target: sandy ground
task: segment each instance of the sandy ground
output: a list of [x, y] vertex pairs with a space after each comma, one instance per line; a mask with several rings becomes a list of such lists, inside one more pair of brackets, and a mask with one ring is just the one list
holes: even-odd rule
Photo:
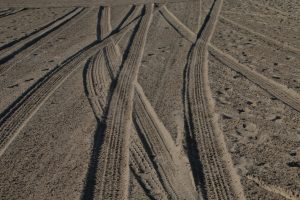
[[15, 0], [0, 1], [0, 199], [6, 200], [33, 199], [187, 199], [213, 200], [237, 199], [296, 200], [300, 198], [300, 2], [296, 0], [247, 0], [150, 0], [84, 1], [80, 0], [60, 1]]

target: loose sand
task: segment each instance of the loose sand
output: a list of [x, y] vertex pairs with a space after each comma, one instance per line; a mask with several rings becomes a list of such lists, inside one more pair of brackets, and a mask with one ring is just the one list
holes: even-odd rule
[[247, 0], [125, 0], [109, 1], [83, 0], [46, 1], [2, 0], [0, 6], [0, 198], [5, 200], [36, 199], [100, 199], [168, 199], [189, 200], [262, 199], [267, 200], [300, 199], [300, 4], [298, 0]]

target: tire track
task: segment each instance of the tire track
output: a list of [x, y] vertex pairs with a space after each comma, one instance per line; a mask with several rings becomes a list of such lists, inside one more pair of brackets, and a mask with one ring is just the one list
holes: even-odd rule
[[294, 200], [299, 200], [300, 196], [300, 195], [299, 191], [293, 191], [285, 189], [275, 185], [270, 185], [266, 183], [259, 178], [252, 175], [246, 175], [247, 179], [252, 181], [256, 183], [259, 186], [269, 192], [271, 192], [279, 195], [287, 199]]
[[21, 8], [17, 9], [9, 9], [5, 11], [0, 13], [0, 18], [1, 18], [15, 14], [20, 12], [26, 10], [26, 8]]
[[[4, 54], [1, 55], [0, 62], [0, 74], [2, 74], [14, 66], [19, 63], [24, 59], [31, 55], [33, 52], [39, 48], [48, 41], [52, 39], [52, 38], [76, 23], [76, 22], [90, 12], [82, 12], [86, 9], [82, 8], [76, 8], [70, 13], [65, 16], [61, 19], [55, 22], [49, 26], [37, 33], [25, 39], [12, 48], [7, 50]], [[84, 13], [72, 23], [69, 24], [64, 26], [63, 25], [70, 21], [80, 14], [80, 13]], [[51, 37], [48, 36], [52, 33]], [[58, 28], [63, 27], [60, 29]]]
[[[23, 44], [27, 42], [32, 38], [36, 38], [42, 31], [48, 28], [52, 25], [62, 20], [80, 8], [75, 8], [69, 12], [49, 23], [48, 23], [37, 30], [34, 31], [30, 33], [29, 34], [8, 43], [0, 46], [0, 53], [4, 52], [9, 51], [9, 48], [11, 48], [16, 44], [20, 44], [20, 42], [22, 42], [21, 44]], [[17, 47], [13, 47], [16, 49], [17, 49]], [[1, 57], [3, 57], [2, 55]]]
[[130, 167], [134, 172], [142, 184], [143, 187], [146, 193], [147, 194], [153, 199], [161, 200], [165, 200], [168, 199], [168, 195], [163, 186], [152, 163], [139, 138], [136, 131], [133, 128], [131, 136], [130, 155]]
[[257, 1], [253, 2], [255, 6], [256, 5], [257, 5], [261, 7], [266, 8], [266, 10], [272, 10], [278, 13], [279, 13], [284, 16], [291, 16], [291, 14], [280, 10], [269, 5], [264, 5], [260, 3], [259, 4]]
[[[150, 103], [147, 99], [141, 87], [136, 83], [136, 93], [134, 101], [134, 108], [133, 117], [137, 130], [144, 142], [144, 146], [148, 148], [148, 154], [153, 157], [153, 163], [162, 182], [167, 191], [170, 196], [170, 199], [197, 199], [199, 198], [196, 192], [196, 188], [194, 187], [193, 180], [189, 173], [190, 168], [186, 166], [188, 162], [179, 150], [181, 149], [176, 146], [170, 134], [166, 129], [159, 119], [152, 107]], [[182, 187], [183, 184], [186, 187]]]
[[13, 9], [11, 8], [0, 8], [0, 14], [7, 12]]
[[[93, 56], [88, 64], [87, 71], [86, 85], [87, 91], [87, 95], [89, 99], [91, 105], [93, 109], [95, 115], [98, 120], [99, 121], [103, 121], [103, 115], [105, 112], [107, 96], [110, 82], [106, 79], [110, 76], [107, 70], [105, 70], [103, 66], [105, 65], [104, 58], [103, 50], [101, 50], [94, 56]], [[93, 87], [96, 86], [98, 87]]]
[[[180, 161], [184, 160], [180, 153], [172, 139], [170, 134], [159, 120], [153, 109], [147, 99], [141, 87], [136, 82], [135, 88], [136, 98], [137, 94], [140, 98], [139, 99], [140, 105], [146, 106], [149, 109], [141, 109], [140, 112], [135, 111], [137, 101], [134, 97], [134, 104], [133, 108], [135, 113], [133, 117], [135, 120], [137, 115], [140, 118], [144, 125], [148, 123], [152, 124], [152, 128], [155, 126], [156, 129], [146, 129], [143, 138], [145, 138], [145, 135], [150, 135], [154, 132], [156, 133], [156, 137], [163, 137], [165, 142], [157, 143], [148, 140], [149, 142], [146, 146], [150, 145], [155, 147], [153, 152], [148, 152], [151, 156], [155, 153], [161, 152], [160, 149], [164, 149], [164, 145], [167, 147], [173, 158], [173, 160], [170, 160], [169, 164], [165, 164], [165, 161], [160, 160], [155, 160], [152, 165], [156, 166], [155, 168], [157, 173], [159, 174], [160, 180], [166, 191], [160, 191], [159, 194], [166, 194], [164, 193], [173, 194], [171, 199], [180, 199], [184, 198], [191, 199], [195, 199], [196, 194], [192, 179], [189, 175], [189, 169], [185, 165], [186, 163]], [[111, 51], [107, 51], [106, 65], [112, 68], [107, 70], [110, 71], [112, 81], [118, 76], [116, 66], [120, 66], [115, 63], [121, 55], [118, 49], [118, 45], [114, 46], [111, 46]], [[187, 188], [192, 188], [188, 191], [185, 191], [179, 183], [178, 180], [184, 182]], [[152, 192], [146, 191], [151, 196], [154, 198]], [[167, 169], [173, 166], [173, 171], [167, 170]], [[141, 179], [142, 184], [145, 181], [149, 182], [149, 180], [145, 180]], [[143, 116], [151, 116], [149, 117], [143, 118]], [[157, 7], [156, 11], [161, 7]], [[160, 164], [160, 168], [156, 167]], [[165, 170], [168, 172], [167, 173], [163, 171]], [[173, 190], [175, 185], [176, 189]], [[145, 157], [148, 155], [142, 155]], [[139, 171], [137, 168], [135, 171]], [[178, 198], [179, 195], [182, 198]], [[158, 131], [162, 129], [163, 131]], [[183, 174], [176, 175], [180, 173]], [[131, 148], [129, 151], [131, 152]]]
[[[116, 52], [112, 53], [109, 58], [105, 58], [105, 49], [95, 55], [88, 64], [86, 79], [87, 94], [91, 104], [96, 117], [100, 123], [105, 121], [105, 116], [109, 94], [109, 87], [113, 82], [117, 75], [116, 76], [118, 69], [115, 67], [121, 64], [120, 63], [116, 64], [115, 60], [122, 55]], [[139, 179], [139, 182], [142, 184], [145, 191], [152, 199], [167, 199], [165, 197], [167, 193], [162, 186], [155, 172], [155, 170], [151, 162], [149, 157], [141, 145], [136, 133], [133, 128], [131, 135], [130, 156], [130, 167], [131, 169]], [[88, 196], [86, 193], [82, 199], [89, 199], [92, 195]], [[93, 193], [93, 191], [91, 190], [88, 192]], [[96, 173], [96, 169], [94, 169], [94, 173]], [[118, 47], [116, 45], [112, 47]], [[111, 69], [113, 66], [114, 70]], [[95, 179], [96, 177], [92, 178]]]
[[112, 29], [110, 21], [111, 21], [111, 11], [110, 7], [104, 6], [106, 7], [102, 6], [101, 5], [99, 13], [101, 14], [101, 17], [99, 17], [98, 28], [98, 38], [100, 38], [100, 40], [105, 38], [111, 33]]
[[128, 25], [127, 25], [117, 33], [112, 35], [101, 42], [95, 42], [85, 47], [75, 54], [67, 59], [60, 65], [56, 67], [38, 81], [26, 91], [14, 102], [0, 115], [0, 158], [21, 130], [31, 118], [43, 104], [66, 79], [70, 76], [72, 72], [79, 68], [84, 61], [109, 44], [113, 41], [110, 37], [114, 38], [114, 41], [119, 42], [122, 38], [130, 29], [132, 26], [130, 21]]
[[[143, 131], [143, 138], [146, 138], [145, 135], [153, 135], [153, 132], [155, 132], [154, 137], [156, 139], [161, 137], [168, 142], [164, 142], [158, 139], [162, 143], [156, 143], [149, 139], [146, 141], [150, 141], [145, 146], [155, 146], [154, 150], [147, 154], [152, 155], [159, 154], [158, 152], [164, 152], [159, 149], [167, 149], [169, 153], [165, 154], [169, 156], [172, 154], [173, 161], [171, 159], [169, 163], [164, 165], [165, 161], [155, 159], [154, 163], [152, 165], [156, 165], [155, 169], [159, 175], [162, 184], [166, 190], [158, 193], [163, 194], [165, 193], [172, 194], [172, 199], [181, 199], [173, 192], [175, 191], [185, 197], [189, 196], [192, 192], [189, 194], [183, 192], [179, 192], [183, 190], [178, 188], [180, 187], [176, 181], [181, 180], [183, 181], [185, 177], [180, 177], [172, 175], [182, 171], [181, 168], [186, 169], [185, 173], [187, 174], [187, 167], [182, 162], [179, 168], [173, 160], [174, 160], [178, 160], [177, 162], [184, 158], [179, 157], [180, 152], [175, 145], [166, 129], [158, 119], [158, 118], [146, 97], [138, 83], [136, 83], [135, 90], [136, 95], [138, 95], [142, 98], [139, 98], [140, 105], [146, 106], [149, 109], [142, 109], [136, 112], [135, 109], [137, 102], [136, 98], [134, 98], [134, 113], [138, 114], [134, 114], [133, 119], [136, 119], [136, 115], [142, 119], [143, 125], [148, 123], [152, 124], [151, 129], [145, 129], [145, 133]], [[138, 166], [137, 165], [133, 165], [131, 159], [130, 162], [132, 164], [132, 168], [135, 172], [142, 170], [147, 166], [140, 166], [136, 169], [133, 168]], [[116, 57], [110, 56], [109, 62], [105, 64], [108, 66], [112, 66]], [[172, 174], [169, 170], [166, 174], [163, 169], [169, 169], [171, 165], [173, 168]], [[193, 188], [193, 184], [192, 177], [187, 177], [190, 178], [190, 187], [188, 188]], [[115, 72], [112, 72], [113, 76], [112, 77], [112, 82], [117, 75]], [[146, 193], [149, 193], [149, 196], [152, 196], [152, 192], [147, 189]], [[149, 180], [140, 179], [142, 183], [145, 182], [149, 182]], [[175, 184], [177, 184], [177, 189], [172, 189]], [[112, 70], [107, 68], [107, 73]], [[162, 159], [165, 156], [160, 153]], [[131, 151], [131, 146], [130, 146], [130, 153], [135, 153]], [[147, 157], [146, 153], [142, 156]], [[146, 118], [142, 116], [151, 116]], [[171, 176], [171, 180], [167, 178]], [[165, 131], [158, 131], [162, 129]], [[153, 186], [151, 188], [156, 190]], [[153, 129], [154, 125], [156, 129]], [[130, 144], [133, 146], [136, 144]], [[151, 178], [150, 174], [150, 176], [146, 178]], [[158, 166], [159, 164], [160, 168]]]
[[145, 5], [144, 15], [138, 27], [126, 60], [123, 64], [122, 69], [117, 79], [117, 82], [112, 95], [107, 116], [103, 142], [101, 146], [98, 169], [101, 169], [98, 177], [100, 181], [96, 184], [95, 193], [99, 199], [126, 199], [128, 195], [129, 163], [129, 145], [132, 105], [133, 101], [134, 86], [141, 61], [149, 27], [151, 23], [153, 14], [153, 5]]
[[238, 27], [238, 28], [243, 30], [251, 34], [256, 36], [264, 41], [275, 45], [279, 47], [290, 51], [296, 53], [300, 53], [300, 49], [291, 46], [285, 43], [280, 42], [270, 37], [264, 35], [248, 28], [233, 21], [223, 16], [220, 16], [220, 21], [225, 22], [223, 23], [228, 24], [232, 26]]
[[234, 15], [245, 16], [255, 17], [266, 18], [274, 18], [285, 19], [288, 17], [284, 16], [274, 16], [274, 14], [260, 14], [255, 12], [251, 13], [245, 13], [234, 11], [222, 11], [222, 14]]
[[185, 25], [170, 11], [169, 11], [165, 5], [164, 5], [160, 8], [160, 12], [161, 14], [168, 23], [181, 35], [186, 39], [191, 42], [193, 43], [195, 42], [197, 38], [196, 34], [192, 31]]
[[217, 116], [214, 112], [214, 105], [209, 85], [208, 74], [208, 60], [207, 43], [211, 40], [223, 4], [223, 0], [215, 0], [198, 34], [198, 39], [191, 49], [187, 65], [185, 70], [186, 74], [185, 83], [185, 113], [188, 132], [187, 135], [187, 140], [193, 142], [189, 145], [191, 155], [190, 159], [194, 163], [194, 175], [196, 179], [196, 183], [201, 191], [205, 199], [244, 199], [242, 187], [239, 182], [239, 178], [235, 172], [230, 155], [227, 150], [224, 137], [218, 126], [217, 120]]
[[[156, 199], [166, 199], [168, 194], [172, 194], [173, 199], [183, 199], [178, 197], [175, 193], [173, 186], [178, 180], [183, 180], [182, 177], [174, 176], [178, 179], [175, 179], [173, 174], [179, 173], [175, 169], [179, 171], [183, 171], [175, 165], [173, 159], [169, 165], [163, 164], [162, 160], [158, 161], [158, 160], [150, 162], [149, 158], [146, 152], [141, 145], [139, 148], [134, 142], [130, 147], [129, 151], [131, 156], [130, 165], [132, 170], [139, 179], [139, 182], [142, 184], [145, 191], [151, 198]], [[98, 74], [93, 73], [92, 75], [101, 77], [101, 73], [106, 74], [110, 74], [112, 84], [115, 79], [118, 75], [118, 66], [120, 65], [120, 61], [117, 61], [121, 56], [117, 45], [106, 46], [107, 49], [104, 48], [103, 55], [105, 62], [103, 62], [106, 67], [102, 66], [102, 67], [106, 72], [99, 70]], [[170, 136], [169, 135], [168, 140], [169, 151], [170, 153], [172, 149], [172, 154], [181, 165], [186, 171], [185, 172], [188, 177], [190, 184], [190, 188], [194, 188], [192, 178], [188, 175], [189, 169], [185, 166], [185, 163], [181, 163], [182, 158], [178, 157], [179, 151], [175, 149], [175, 145]], [[103, 83], [98, 83], [94, 84], [94, 87], [101, 88], [105, 87], [106, 83], [104, 79], [101, 79]], [[135, 86], [135, 91], [141, 95], [145, 98], [139, 85]], [[183, 196], [182, 189], [177, 182], [177, 191], [175, 191]], [[105, 108], [96, 108], [94, 112], [96, 113], [103, 110], [102, 114], [105, 115]], [[164, 172], [164, 169], [168, 169], [171, 166], [173, 166], [172, 174]], [[160, 145], [167, 145], [164, 143], [156, 144], [155, 152], [160, 149]], [[102, 102], [106, 100], [109, 92], [106, 92], [106, 97], [98, 96], [98, 98], [102, 98]], [[157, 176], [157, 169], [158, 164], [161, 166], [159, 171], [162, 176]], [[193, 193], [196, 195], [195, 190], [189, 193], [185, 192], [185, 197], [187, 197]], [[152, 121], [155, 117], [157, 123], [158, 118], [150, 114]], [[99, 79], [101, 78], [92, 78], [88, 75], [88, 79]], [[92, 196], [85, 195], [85, 199], [89, 198]], [[144, 113], [145, 117], [149, 115], [149, 113]], [[101, 106], [101, 103], [97, 103], [96, 106]], [[169, 134], [165, 128], [164, 129], [166, 134]], [[147, 170], [147, 174], [145, 174], [144, 170]], [[89, 94], [93, 94], [93, 92], [88, 92]], [[170, 181], [168, 177], [171, 177], [171, 183]], [[147, 123], [144, 118], [143, 122]], [[149, 152], [152, 156], [154, 153]], [[147, 110], [143, 109], [142, 111], [144, 112]], [[151, 130], [147, 132], [151, 134]], [[101, 116], [96, 118], [101, 119]], [[149, 103], [147, 105], [151, 107]], [[151, 141], [149, 144], [153, 144]], [[95, 168], [94, 171], [98, 171]], [[92, 179], [97, 179], [95, 177]], [[90, 192], [93, 193], [91, 189]], [[96, 67], [100, 67], [99, 65]], [[95, 107], [94, 105], [91, 107]], [[97, 177], [99, 177], [98, 173]]]
[[[98, 173], [99, 171], [98, 167], [100, 150], [102, 144], [103, 138], [103, 134], [105, 127], [105, 119], [107, 115], [107, 102], [109, 102], [111, 90], [113, 86], [112, 81], [114, 79], [113, 74], [111, 69], [116, 68], [113, 64], [117, 64], [118, 58], [117, 58], [111, 63], [107, 62], [107, 58], [111, 58], [111, 55], [107, 55], [105, 54], [112, 52], [110, 51], [99, 50], [97, 54], [93, 56], [87, 64], [87, 68], [84, 72], [84, 82], [86, 93], [89, 99], [91, 106], [96, 117], [98, 122], [98, 127], [94, 135], [94, 139], [92, 145], [92, 149], [90, 161], [85, 179], [85, 183], [81, 195], [81, 200], [89, 199], [93, 199], [95, 195], [95, 190], [99, 175]], [[111, 41], [110, 42], [112, 47], [116, 47], [122, 38], [132, 28], [136, 26], [135, 22], [138, 18], [138, 14], [139, 10], [135, 8], [135, 10], [127, 14], [117, 27], [110, 35], [113, 35], [113, 37], [108, 36], [107, 40]], [[97, 27], [99, 29], [101, 29], [101, 24], [98, 20]], [[99, 39], [101, 35], [98, 29], [98, 34], [97, 38]], [[100, 91], [98, 92], [102, 95], [96, 95], [96, 91]], [[99, 12], [99, 20], [101, 15]], [[105, 22], [108, 24], [109, 22]]]
[[230, 55], [223, 53], [223, 52], [212, 45], [210, 45], [209, 51], [214, 57], [222, 63], [229, 67], [235, 71], [240, 73], [248, 79], [259, 86], [260, 87], [286, 104], [299, 112], [300, 112], [300, 96], [297, 92], [290, 89], [285, 86], [270, 79], [262, 75], [255, 71], [250, 69], [246, 66], [240, 63]]

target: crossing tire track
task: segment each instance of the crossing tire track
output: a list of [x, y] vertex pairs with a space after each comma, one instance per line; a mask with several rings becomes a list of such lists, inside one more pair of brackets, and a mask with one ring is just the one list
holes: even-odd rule
[[[119, 52], [116, 52], [117, 47], [118, 45], [111, 44], [104, 48], [103, 51], [98, 52], [95, 56], [92, 57], [88, 65], [87, 72], [86, 85], [89, 99], [96, 117], [100, 121], [104, 122], [104, 118], [107, 106], [108, 99], [109, 93], [109, 87], [112, 83], [116, 77], [118, 69], [116, 68], [121, 62], [116, 62], [121, 55]], [[146, 152], [141, 145], [140, 139], [137, 136], [135, 129], [132, 129], [131, 137], [130, 154], [130, 167], [137, 177], [142, 184], [145, 191], [152, 199], [166, 199], [166, 192], [160, 182], [159, 178], [157, 177], [155, 169], [148, 156]], [[110, 46], [110, 51], [105, 52], [105, 48], [109, 48]]]
[[[151, 163], [146, 152], [141, 145], [137, 147], [135, 143], [131, 143], [129, 151], [130, 153], [130, 163], [131, 169], [139, 179], [145, 190], [148, 195], [154, 199], [167, 199], [166, 194], [170, 193], [170, 189], [172, 186], [169, 182], [168, 177], [164, 174], [163, 179], [161, 176], [157, 177], [158, 176], [157, 167], [155, 169], [151, 160]], [[106, 70], [105, 74], [109, 73], [111, 78], [111, 85], [118, 75], [119, 67], [121, 63], [120, 59], [121, 55], [118, 49], [118, 45], [110, 45], [105, 47], [103, 53], [104, 51], [105, 63], [106, 67], [101, 67]], [[138, 86], [135, 86], [135, 90], [141, 95], [141, 88], [137, 83]], [[175, 145], [173, 142], [171, 137], [169, 135], [168, 139], [172, 144], [173, 150], [174, 152]], [[94, 84], [94, 87], [101, 88], [106, 86], [101, 86], [101, 82], [100, 84]], [[99, 110], [105, 110], [105, 108], [96, 108], [94, 112], [99, 112]], [[149, 174], [145, 174], [144, 169], [150, 170], [152, 172]], [[98, 96], [98, 98], [102, 98], [102, 101], [105, 101], [106, 97]], [[190, 183], [193, 188], [193, 182], [191, 178]], [[175, 166], [172, 173], [176, 174]], [[164, 165], [164, 168], [169, 168], [169, 165]], [[98, 173], [96, 179], [100, 179], [99, 175]], [[96, 106], [102, 106], [99, 102]], [[174, 184], [174, 178], [171, 184], [175, 185]], [[104, 81], [102, 84], [103, 85], [107, 84]], [[157, 161], [154, 163], [162, 163], [161, 162]], [[164, 172], [161, 168], [160, 173]], [[175, 165], [173, 160], [172, 162], [173, 166]], [[181, 199], [175, 197], [172, 199]], [[88, 76], [88, 78], [92, 80], [92, 78]], [[135, 128], [133, 130], [136, 135]], [[183, 158], [176, 157], [181, 160]], [[177, 180], [181, 180], [180, 176]], [[173, 153], [174, 157], [177, 154]], [[108, 97], [109, 95], [107, 92], [106, 94]], [[185, 167], [187, 173], [188, 169]], [[100, 76], [99, 72], [97, 76]], [[170, 173], [166, 175], [170, 176]], [[174, 193], [174, 189], [171, 192]], [[146, 97], [143, 95], [144, 99]], [[104, 115], [104, 112], [101, 113]], [[96, 74], [92, 74], [95, 76]], [[139, 87], [140, 89], [136, 89]], [[159, 147], [156, 148], [159, 149]]]
[[193, 43], [196, 41], [197, 35], [192, 31], [185, 25], [170, 11], [169, 11], [165, 5], [164, 5], [160, 8], [160, 12], [166, 21], [181, 35], [186, 39], [191, 42]]
[[87, 68], [87, 76], [86, 80], [87, 86], [87, 94], [95, 115], [98, 120], [102, 121], [104, 110], [106, 106], [107, 94], [108, 92], [109, 82], [106, 77], [109, 77], [107, 70], [105, 70], [103, 66], [105, 65], [104, 59], [104, 55], [103, 50], [100, 50], [96, 55], [91, 58]]
[[107, 6], [102, 6], [100, 7], [100, 11], [101, 17], [99, 19], [100, 21], [98, 23], [100, 27], [98, 27], [98, 31], [100, 32], [100, 36], [99, 34], [98, 38], [103, 39], [107, 37], [111, 32], [112, 31], [111, 22], [111, 8]]
[[211, 44], [209, 50], [212, 55], [222, 63], [229, 67], [235, 71], [240, 73], [248, 79], [262, 88], [275, 97], [294, 109], [300, 112], [300, 97], [298, 93], [297, 92], [287, 88], [287, 87], [280, 84], [262, 75], [255, 71], [240, 63], [235, 59], [229, 55], [224, 53], [223, 52], [212, 45]]
[[130, 167], [134, 172], [139, 179], [142, 184], [145, 191], [148, 195], [154, 199], [160, 200], [160, 199], [164, 200], [168, 199], [168, 195], [162, 184], [152, 163], [147, 153], [144, 149], [144, 147], [141, 142], [135, 129], [132, 129], [131, 139], [130, 152]]
[[[170, 134], [159, 119], [152, 107], [150, 103], [147, 99], [141, 87], [136, 83], [136, 88], [135, 92], [133, 118], [137, 128], [138, 133], [141, 135], [140, 137], [144, 138], [144, 144], [150, 152], [147, 152], [153, 157], [153, 162], [165, 188], [170, 196], [171, 199], [198, 199], [194, 185], [193, 180], [189, 173], [189, 167], [185, 165], [187, 165], [188, 161], [180, 151], [180, 148], [177, 148]], [[186, 185], [183, 188], [181, 184]], [[179, 179], [182, 182], [178, 182]]]
[[100, 199], [126, 199], [128, 195], [129, 163], [129, 144], [131, 120], [131, 115], [134, 84], [141, 61], [149, 27], [152, 20], [153, 10], [153, 5], [145, 5], [144, 17], [141, 20], [131, 46], [128, 56], [123, 65], [117, 80], [116, 86], [114, 89], [110, 103], [106, 121], [106, 128], [104, 133], [103, 144], [101, 145], [101, 149], [99, 161], [99, 175], [98, 177], [100, 181], [96, 184], [95, 193]]
[[71, 74], [74, 71], [86, 60], [100, 50], [111, 43], [113, 37], [116, 42], [120, 41], [125, 34], [130, 30], [131, 26], [130, 24], [101, 42], [95, 42], [85, 47], [75, 54], [67, 59], [60, 65], [56, 67], [39, 80], [10, 105], [6, 110], [1, 113], [0, 118], [0, 157], [1, 157], [10, 144], [18, 134], [19, 132], [31, 118], [42, 105], [51, 95]]
[[[154, 152], [161, 148], [164, 148], [159, 145], [167, 145], [174, 158], [168, 165], [163, 163], [161, 160], [159, 162], [157, 159], [153, 165], [157, 166], [159, 165], [164, 167], [160, 169], [160, 173], [163, 176], [159, 176], [161, 183], [166, 189], [170, 195], [173, 191], [173, 199], [180, 199], [176, 195], [172, 189], [173, 185], [177, 185], [176, 192], [180, 194], [182, 191], [182, 197], [184, 196], [183, 193], [188, 197], [196, 194], [195, 190], [191, 189], [191, 191], [183, 191], [179, 185], [177, 180], [190, 179], [184, 182], [191, 184], [187, 187], [196, 189], [193, 186], [193, 182], [192, 178], [188, 174], [189, 168], [185, 166], [184, 167], [185, 163], [180, 162], [184, 158], [177, 156], [181, 154], [175, 149], [177, 148], [170, 135], [158, 119], [157, 115], [148, 113], [144, 113], [144, 116], [151, 116], [150, 120], [151, 119], [155, 118], [155, 123], [151, 121], [150, 123], [155, 124], [157, 129], [164, 129], [163, 133], [156, 130], [157, 134], [162, 134], [160, 135], [166, 142], [157, 144]], [[111, 51], [106, 50], [107, 57], [107, 61], [106, 65], [112, 69], [108, 69], [112, 75], [111, 77], [113, 81], [118, 75], [118, 67], [120, 63], [119, 59], [121, 56], [118, 50], [118, 45], [114, 45], [116, 46], [111, 46]], [[143, 112], [151, 110], [152, 113], [155, 113], [151, 106], [138, 83], [136, 83], [135, 88], [135, 93], [141, 97], [140, 99], [143, 103], [143, 104], [150, 108], [146, 110], [145, 109], [141, 110]], [[162, 174], [164, 170], [170, 168], [170, 166], [173, 166], [173, 171], [168, 173]], [[172, 174], [177, 174], [177, 173], [184, 170], [186, 177], [178, 176]], [[167, 176], [172, 176], [172, 182], [171, 183]], [[135, 172], [139, 170], [133, 168], [133, 167], [137, 165], [131, 165]], [[134, 109], [136, 104], [136, 98], [134, 98]], [[146, 124], [148, 118], [142, 121]], [[151, 197], [153, 191], [148, 192]], [[136, 112], [138, 117], [140, 116], [139, 112]], [[150, 134], [153, 132], [149, 131], [146, 133]], [[151, 141], [147, 144], [154, 144]], [[135, 119], [136, 117], [134, 114], [133, 118]], [[181, 164], [179, 168], [178, 162]], [[158, 167], [154, 168], [158, 171]], [[153, 152], [147, 152], [152, 154]], [[155, 172], [159, 174], [159, 171]], [[175, 162], [174, 160], [179, 160]], [[188, 199], [193, 199], [192, 197]], [[115, 63], [117, 60], [117, 64]]]

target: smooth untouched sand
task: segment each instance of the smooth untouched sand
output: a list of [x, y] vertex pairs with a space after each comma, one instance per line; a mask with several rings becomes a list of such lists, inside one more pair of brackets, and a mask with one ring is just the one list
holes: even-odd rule
[[296, 200], [300, 198], [300, 41], [299, 35], [300, 2], [296, 0], [281, 1], [277, 0], [249, 1], [233, 0], [150, 0], [84, 1], [80, 0], [60, 1], [0, 1], [0, 200], [35, 199], [189, 199], [218, 200], [233, 199], [289, 199]]

